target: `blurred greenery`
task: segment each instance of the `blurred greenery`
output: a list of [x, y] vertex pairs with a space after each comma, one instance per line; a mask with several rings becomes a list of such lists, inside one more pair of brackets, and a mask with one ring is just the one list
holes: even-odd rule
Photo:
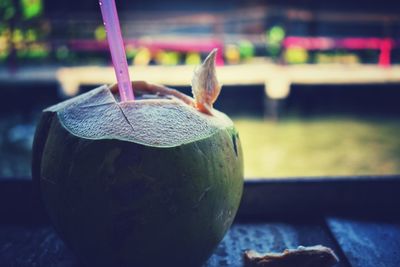
[[239, 131], [243, 149], [245, 162], [245, 177], [252, 178], [268, 177], [307, 176], [318, 176], [392, 174], [400, 173], [400, 119], [365, 118], [347, 117], [317, 117], [305, 119], [293, 118], [284, 119], [277, 122], [263, 120], [259, 118], [244, 117], [233, 119]]
[[25, 19], [30, 19], [38, 16], [42, 14], [43, 10], [43, 4], [42, 0], [20, 0], [22, 8], [22, 12]]

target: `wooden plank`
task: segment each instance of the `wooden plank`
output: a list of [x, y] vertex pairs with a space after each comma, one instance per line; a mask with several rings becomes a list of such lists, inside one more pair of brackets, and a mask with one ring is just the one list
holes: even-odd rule
[[[321, 244], [333, 248], [336, 252], [340, 252], [326, 230], [326, 226], [317, 222], [305, 223], [292, 223], [279, 222], [275, 223], [240, 223], [234, 224], [222, 242], [216, 250], [214, 254], [205, 265], [205, 267], [219, 267], [223, 266], [242, 267], [242, 255], [245, 250], [252, 249], [262, 252], [269, 251], [274, 251], [278, 252], [288, 248], [295, 248], [300, 245], [312, 245]], [[76, 267], [80, 264], [72, 253], [57, 236], [52, 228], [48, 226], [35, 227], [19, 226], [8, 226], [0, 225], [0, 263], [4, 266], [16, 266], [21, 267], [36, 266], [67, 267]], [[344, 259], [336, 267], [349, 267]], [[338, 256], [343, 259], [343, 255], [339, 254]]]
[[[324, 213], [343, 215], [387, 215], [399, 213], [397, 208], [400, 201], [400, 174], [390, 176], [347, 176], [341, 177], [277, 178], [250, 180], [245, 181], [243, 197], [237, 217], [242, 219], [253, 218], [275, 219], [285, 217], [291, 217], [306, 216]], [[43, 222], [47, 219], [39, 202], [38, 196], [32, 193], [32, 182], [30, 177], [20, 178], [0, 178], [0, 222], [22, 223]]]
[[[267, 81], [275, 79], [277, 76], [286, 78], [293, 84], [354, 84], [400, 82], [400, 66], [393, 66], [389, 68], [382, 68], [377, 65], [366, 65], [314, 64], [281, 66], [268, 63], [248, 64], [219, 66], [217, 70], [219, 80], [223, 85], [252, 84], [263, 84]], [[179, 65], [177, 66], [131, 66], [129, 69], [135, 79], [146, 80], [150, 82], [183, 86], [189, 85], [192, 77], [195, 66], [185, 65]], [[79, 67], [60, 68], [57, 72], [57, 78], [61, 83], [65, 82], [69, 79], [74, 79], [78, 84], [91, 85], [100, 83], [111, 83], [115, 81], [114, 72], [112, 67], [83, 66]]]
[[75, 257], [59, 238], [51, 227], [47, 226], [38, 227], [20, 226], [4, 226], [0, 226], [0, 234], [1, 238], [0, 243], [0, 260], [1, 266], [29, 267], [34, 266], [59, 267], [78, 267], [77, 261]]
[[21, 67], [16, 70], [11, 69], [3, 67], [0, 67], [0, 82], [7, 84], [30, 84], [34, 83], [37, 87], [38, 84], [50, 83], [57, 84], [56, 75], [58, 68], [54, 67], [46, 66], [47, 67], [42, 66], [42, 67], [35, 66], [33, 67]]
[[353, 267], [400, 267], [400, 221], [385, 221], [379, 220], [373, 221], [336, 218], [328, 218], [327, 222], [334, 236], [340, 245], [347, 258]]
[[[289, 93], [291, 84], [323, 85], [328, 84], [383, 84], [400, 82], [400, 66], [396, 65], [386, 68], [375, 65], [312, 64], [281, 66], [263, 62], [235, 65], [221, 66], [217, 68], [218, 81], [225, 86], [235, 85], [266, 85], [266, 94], [274, 98], [285, 98]], [[11, 82], [26, 83], [56, 82], [61, 85], [63, 92], [67, 95], [72, 96], [78, 93], [80, 86], [92, 86], [115, 83], [115, 75], [112, 67], [98, 66], [78, 66], [76, 67], [61, 67], [23, 68], [17, 72], [11, 74], [7, 68], [0, 68], [0, 82], [7, 83]], [[171, 86], [190, 86], [193, 73], [195, 66], [187, 65], [180, 65], [176, 66], [130, 66], [131, 77], [135, 80], [144, 80], [148, 82], [163, 84]]]
[[398, 213], [398, 203], [400, 203], [400, 175], [393, 175], [389, 176], [363, 176], [321, 177], [277, 178], [254, 180], [246, 180], [245, 187], [240, 209], [238, 215], [242, 218], [258, 218], [262, 216], [265, 218], [275, 218], [299, 216], [307, 216], [315, 214], [322, 214], [353, 215], [389, 215]]
[[[382, 68], [377, 65], [324, 65], [318, 64], [280, 66], [267, 63], [252, 63], [254, 64], [233, 65], [229, 65], [217, 68], [219, 80], [223, 85], [263, 85], [265, 82], [276, 79], [277, 75], [286, 77], [292, 84], [359, 84], [382, 83], [396, 83], [400, 82], [400, 65], [395, 65], [388, 68]], [[6, 68], [0, 68], [0, 81], [8, 83], [23, 82], [29, 83], [36, 82], [47, 82], [56, 83], [57, 81], [63, 83], [69, 79], [73, 82], [82, 85], [95, 85], [115, 82], [115, 75], [112, 67], [88, 66], [81, 67], [34, 67], [23, 67], [15, 72], [11, 72]], [[179, 65], [177, 66], [131, 66], [130, 70], [133, 74], [134, 80], [146, 80], [150, 82], [167, 84], [173, 86], [190, 86], [191, 79], [195, 66], [185, 65]]]
[[341, 261], [334, 267], [342, 267], [349, 266], [345, 257], [341, 254], [341, 250], [337, 247], [335, 242], [330, 236], [323, 223], [318, 223], [318, 221], [314, 221], [310, 223], [287, 223], [283, 222], [273, 223], [239, 223], [233, 225], [221, 244], [216, 250], [214, 254], [209, 260], [205, 267], [213, 267], [222, 266], [239, 267], [243, 266], [242, 261], [243, 252], [250, 249], [260, 252], [281, 252], [287, 248], [296, 248], [301, 245], [306, 246], [321, 244], [332, 248], [338, 256]]

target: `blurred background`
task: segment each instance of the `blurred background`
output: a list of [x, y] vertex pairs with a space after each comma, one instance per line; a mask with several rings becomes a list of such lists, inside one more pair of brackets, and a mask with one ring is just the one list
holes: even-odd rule
[[[239, 130], [245, 156], [245, 174], [246, 178], [391, 174], [400, 174], [400, 5], [397, 1], [347, 0], [326, 1], [310, 0], [287, 0], [273, 1], [261, 0], [187, 1], [169, 0], [126, 1], [116, 0], [121, 22], [132, 79], [165, 84], [190, 94], [190, 81], [194, 69], [214, 47], [220, 49], [217, 60], [219, 80], [224, 86], [216, 108], [230, 115]], [[42, 109], [101, 84], [115, 82], [99, 7], [96, 0], [51, 1], [47, 0], [0, 0], [0, 177], [30, 177], [31, 148], [35, 127]]]

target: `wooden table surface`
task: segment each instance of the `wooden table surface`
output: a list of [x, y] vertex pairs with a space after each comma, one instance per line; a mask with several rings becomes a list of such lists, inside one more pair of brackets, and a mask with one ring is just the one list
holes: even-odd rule
[[[244, 251], [250, 249], [262, 252], [281, 252], [285, 249], [300, 246], [324, 245], [332, 248], [341, 260], [335, 267], [400, 267], [400, 218], [396, 209], [399, 203], [400, 195], [393, 192], [400, 192], [400, 175], [390, 177], [364, 177], [323, 179], [312, 182], [302, 179], [283, 180], [280, 182], [276, 180], [257, 182], [246, 182], [242, 204], [236, 221], [204, 267], [230, 266], [235, 267], [243, 266], [242, 256]], [[68, 249], [57, 235], [48, 221], [43, 214], [36, 205], [30, 202], [32, 185], [30, 180], [6, 181], [0, 179], [0, 266], [18, 266], [76, 267], [81, 266], [72, 252]], [[329, 190], [336, 192], [338, 199], [346, 199], [351, 191], [356, 199], [363, 199], [362, 195], [368, 195], [371, 202], [349, 204], [350, 210], [343, 212], [334, 208], [334, 204], [321, 197], [322, 194], [329, 195]], [[309, 195], [304, 199], [310, 203], [297, 203], [292, 210], [285, 201], [298, 201], [298, 192]], [[279, 213], [266, 203], [272, 200], [285, 211]], [[320, 204], [328, 208], [322, 211], [319, 205], [312, 206], [313, 196], [321, 199]], [[280, 193], [272, 196], [277, 188]], [[301, 209], [305, 204], [306, 208]]]
[[[341, 260], [336, 267], [400, 267], [400, 221], [382, 221], [366, 219], [356, 219], [329, 217], [305, 222], [284, 221], [236, 222], [232, 227], [205, 266], [209, 267], [226, 266], [239, 267], [243, 266], [242, 257], [244, 251], [250, 249], [262, 252], [271, 251], [277, 252], [282, 251], [286, 248], [295, 248], [300, 245], [307, 246], [321, 244], [332, 248]], [[80, 266], [72, 252], [68, 249], [49, 225], [34, 226], [24, 225], [0, 225], [0, 266], [21, 266], [76, 267]]]

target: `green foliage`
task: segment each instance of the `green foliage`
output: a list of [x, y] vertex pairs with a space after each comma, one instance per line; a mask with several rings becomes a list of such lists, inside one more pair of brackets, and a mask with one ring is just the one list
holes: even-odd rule
[[185, 64], [190, 65], [197, 65], [201, 64], [201, 57], [199, 53], [193, 52], [192, 53], [188, 53], [185, 60]]
[[281, 49], [281, 44], [286, 34], [284, 28], [278, 25], [276, 25], [269, 29], [266, 33], [266, 40], [267, 50], [271, 57], [276, 58], [278, 57]]
[[10, 36], [11, 34], [10, 29], [6, 23], [1, 23], [0, 26], [0, 61], [7, 59], [10, 53], [10, 41], [9, 43]]
[[247, 60], [253, 58], [255, 53], [255, 48], [253, 44], [249, 41], [245, 40], [243, 40], [239, 42], [239, 48], [240, 56], [242, 60]]
[[167, 65], [171, 66], [176, 65], [179, 63], [180, 57], [179, 53], [175, 52], [162, 52], [160, 56], [161, 64], [163, 65]]
[[37, 17], [41, 15], [43, 11], [43, 4], [42, 0], [20, 0], [20, 5], [21, 3], [23, 17], [26, 19], [31, 19], [35, 17]]
[[292, 47], [294, 48], [289, 48], [285, 51], [284, 56], [286, 62], [290, 64], [302, 64], [307, 63], [309, 59], [309, 55], [307, 50], [303, 48], [297, 47]]
[[283, 28], [283, 27], [276, 25], [278, 26], [274, 26], [268, 31], [267, 35], [268, 43], [272, 43], [277, 44], [283, 41], [283, 40], [285, 36], [285, 31]]
[[98, 26], [95, 30], [94, 35], [96, 40], [98, 41], [102, 41], [106, 40], [107, 36], [106, 37], [106, 32], [104, 26], [105, 25], [102, 25]]
[[16, 10], [12, 0], [0, 0], [0, 17], [2, 21], [5, 21], [9, 20], [15, 16]]

